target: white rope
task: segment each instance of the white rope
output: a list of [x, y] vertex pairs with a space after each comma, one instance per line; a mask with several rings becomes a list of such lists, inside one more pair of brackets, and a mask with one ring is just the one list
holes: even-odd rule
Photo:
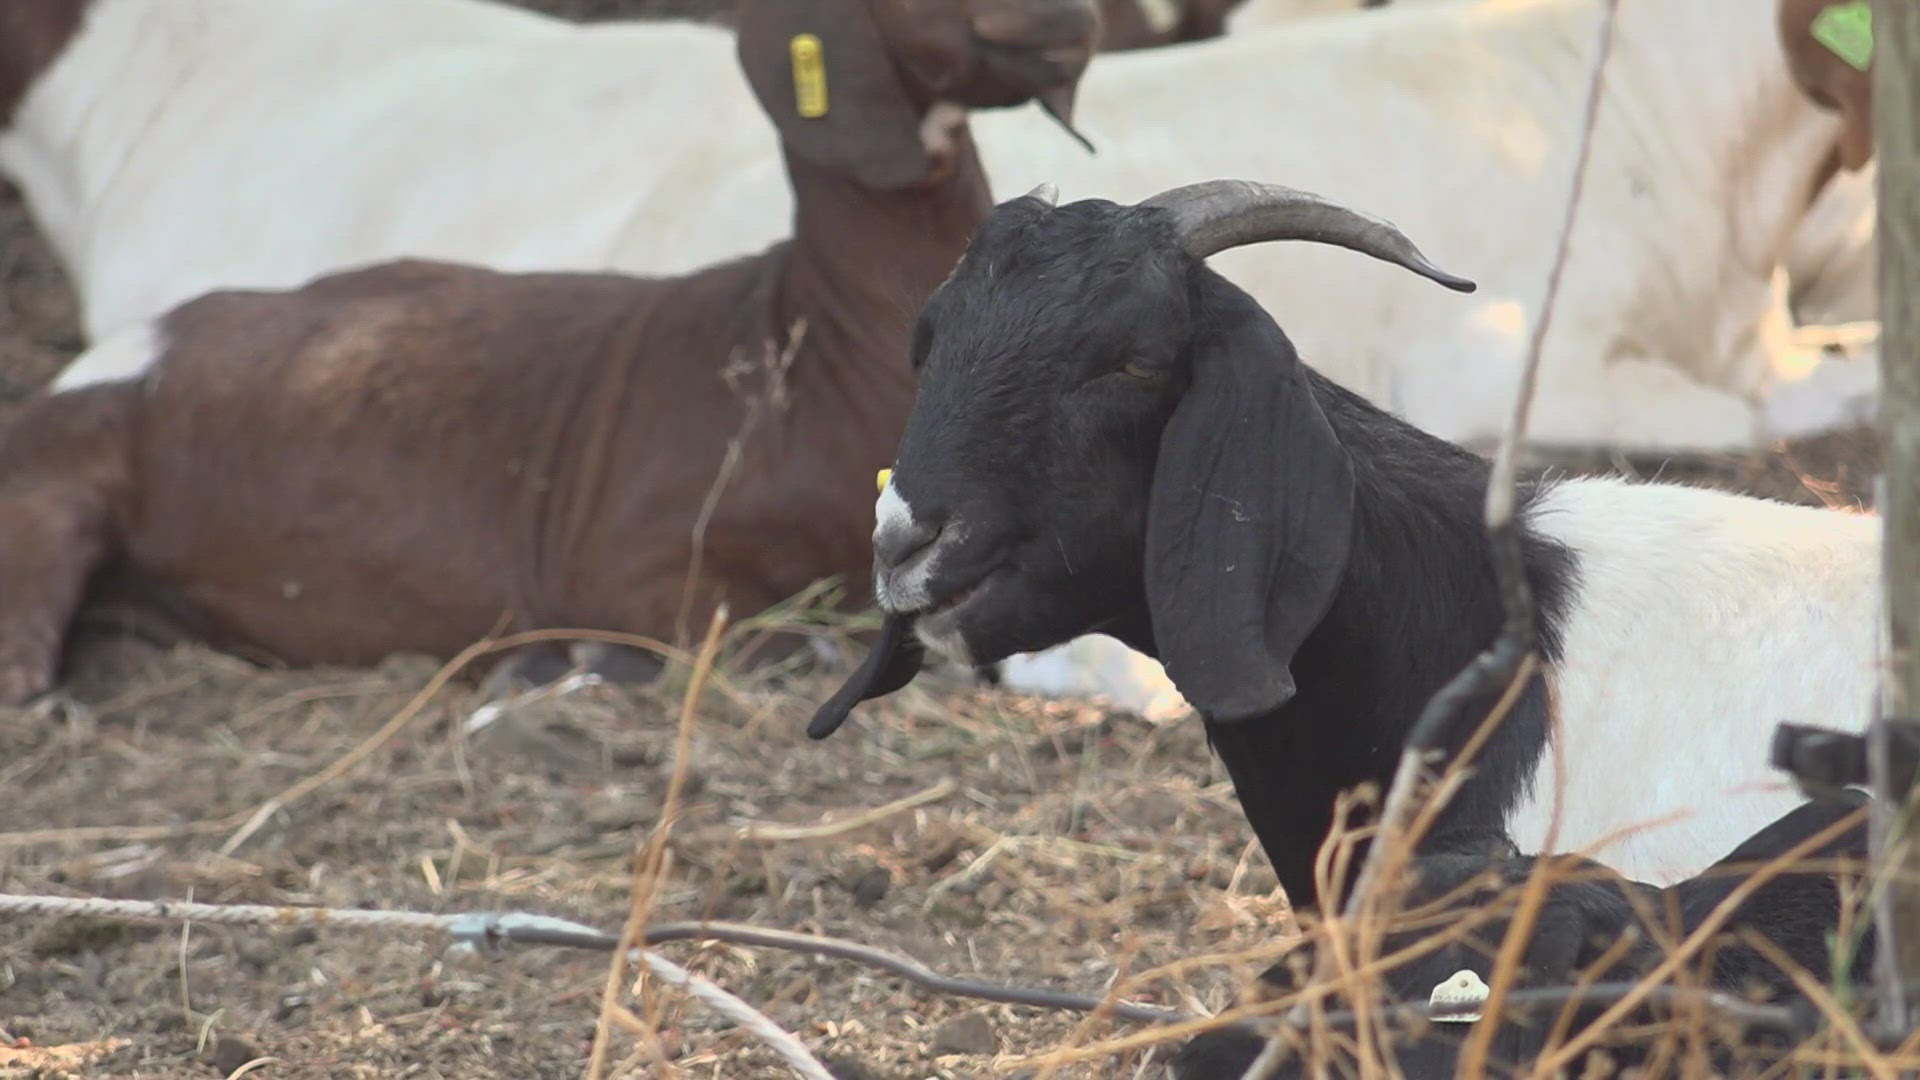
[[0, 894], [0, 914], [101, 918], [128, 922], [155, 923], [193, 922], [214, 925], [241, 925], [411, 929], [461, 935], [455, 928], [463, 920], [472, 920], [474, 916], [455, 915], [449, 916], [397, 911], [258, 905], [223, 905], [178, 901], [151, 901], [35, 895]]
[[657, 954], [644, 950], [636, 950], [656, 976], [673, 985], [683, 988], [719, 1013], [735, 1021], [755, 1035], [784, 1058], [793, 1071], [807, 1080], [836, 1080], [797, 1039], [740, 999], [717, 985]]

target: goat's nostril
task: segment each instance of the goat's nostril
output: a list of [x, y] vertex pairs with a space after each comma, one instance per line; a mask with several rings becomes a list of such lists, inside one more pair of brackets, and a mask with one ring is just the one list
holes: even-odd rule
[[933, 543], [941, 529], [917, 522], [889, 522], [876, 530], [873, 539], [876, 561], [884, 568], [898, 567]]

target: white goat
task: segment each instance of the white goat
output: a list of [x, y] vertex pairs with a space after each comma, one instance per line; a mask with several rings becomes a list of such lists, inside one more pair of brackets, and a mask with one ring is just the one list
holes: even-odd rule
[[735, 67], [731, 34], [688, 23], [571, 23], [477, 0], [91, 0], [81, 30], [29, 89], [0, 137], [0, 169], [16, 180], [77, 287], [88, 337], [97, 342], [216, 287], [293, 287], [326, 273], [406, 255], [476, 263], [505, 271], [556, 269], [676, 274], [759, 249], [787, 234], [792, 206], [776, 139]]
[[[1417, 4], [1321, 18], [1174, 49], [1106, 57], [1092, 66], [1079, 94], [1078, 122], [1102, 150], [1096, 158], [1048, 145], [1030, 113], [990, 117], [976, 129], [992, 175], [1008, 190], [1044, 181], [1118, 200], [1135, 199], [1197, 176], [1277, 177], [1372, 206], [1480, 280], [1482, 291], [1467, 313], [1378, 267], [1317, 250], [1249, 249], [1222, 257], [1218, 267], [1284, 320], [1303, 351], [1335, 379], [1454, 442], [1486, 443], [1501, 431], [1563, 213], [1601, 10], [1600, 0], [1507, 0], [1503, 2]], [[1532, 433], [1543, 443], [1708, 449], [1752, 447], [1762, 435], [1762, 404], [1775, 363], [1790, 347], [1790, 320], [1775, 272], [1807, 211], [1813, 181], [1841, 135], [1842, 120], [1800, 94], [1789, 76], [1770, 6], [1746, 0], [1623, 0], [1570, 264], [1547, 347]], [[1203, 85], [1206, 107], [1187, 106], [1157, 87]]]
[[[1826, 325], [1876, 319], [1873, 248], [1874, 204], [1873, 169], [1870, 164], [1862, 170], [1841, 172], [1825, 184], [1786, 250], [1784, 264], [1794, 269], [1792, 305], [1798, 323]], [[1328, 0], [1322, 4], [1304, 0], [1246, 0], [1226, 19], [1228, 33], [1247, 33], [1290, 22], [1304, 15], [1353, 10], [1353, 0]], [[1482, 0], [1389, 0], [1396, 7], [1436, 3], [1474, 3]]]

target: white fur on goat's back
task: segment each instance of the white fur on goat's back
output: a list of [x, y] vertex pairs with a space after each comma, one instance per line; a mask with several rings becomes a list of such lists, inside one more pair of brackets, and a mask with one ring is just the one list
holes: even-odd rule
[[[1550, 670], [1567, 785], [1556, 850], [1583, 850], [1623, 825], [1681, 812], [1685, 817], [1606, 844], [1590, 853], [1633, 878], [1666, 885], [1701, 870], [1800, 799], [1788, 780], [1767, 764], [1771, 732], [1781, 720], [1863, 729], [1874, 703], [1880, 523], [1876, 516], [1794, 506], [1701, 489], [1607, 479], [1558, 482], [1526, 513], [1530, 527], [1577, 550], [1578, 569], [1562, 629], [1562, 660]], [[1529, 852], [1545, 843], [1554, 800], [1554, 754], [1548, 751], [1511, 822], [1515, 842]]]
[[576, 25], [477, 0], [97, 0], [81, 33], [24, 98], [13, 127], [0, 135], [0, 169], [15, 177], [76, 282], [88, 334], [96, 339], [215, 287], [291, 288], [326, 273], [404, 255], [474, 262], [505, 270], [603, 269], [672, 274], [759, 249], [786, 231], [791, 204], [773, 131], [740, 77], [731, 34], [723, 28], [682, 23]]

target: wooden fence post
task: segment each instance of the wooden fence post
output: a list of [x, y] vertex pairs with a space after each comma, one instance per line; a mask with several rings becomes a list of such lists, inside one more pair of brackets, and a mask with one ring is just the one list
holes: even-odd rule
[[[1920, 718], [1920, 4], [1913, 0], [1873, 0], [1875, 142], [1878, 165], [1877, 233], [1882, 397], [1881, 429], [1886, 453], [1882, 503], [1884, 539], [1886, 669], [1883, 678], [1883, 716]], [[1891, 878], [1876, 911], [1881, 943], [1882, 1020], [1892, 1029], [1912, 1029], [1920, 1019], [1920, 843], [1920, 791], [1888, 791], [1886, 739], [1876, 733], [1872, 754], [1876, 786], [1884, 798], [1874, 831]]]

